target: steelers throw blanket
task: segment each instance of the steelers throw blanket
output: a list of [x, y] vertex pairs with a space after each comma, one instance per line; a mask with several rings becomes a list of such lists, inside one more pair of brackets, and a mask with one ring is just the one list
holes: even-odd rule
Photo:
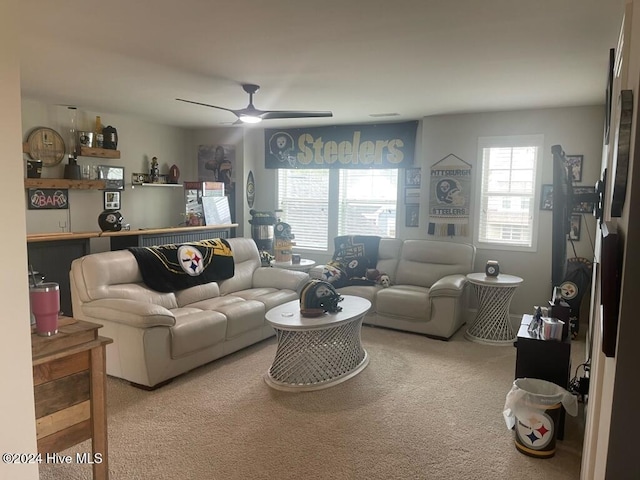
[[129, 247], [128, 249], [136, 258], [144, 283], [152, 289], [161, 292], [170, 292], [184, 289], [198, 285], [230, 278], [234, 275], [234, 260], [230, 246], [225, 239], [212, 239], [196, 242], [147, 247]]

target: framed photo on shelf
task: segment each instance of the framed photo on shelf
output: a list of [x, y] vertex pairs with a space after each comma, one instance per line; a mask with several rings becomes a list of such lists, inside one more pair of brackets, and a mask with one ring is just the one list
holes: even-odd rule
[[583, 155], [565, 155], [566, 167], [571, 167], [572, 177], [573, 182], [578, 182], [582, 181], [582, 173]]
[[543, 184], [542, 187], [541, 197], [540, 210], [553, 210], [553, 184]]
[[[572, 213], [592, 213], [594, 208], [594, 202], [581, 202], [576, 204], [575, 204]], [[580, 187], [573, 187], [573, 191], [574, 195], [576, 194], [591, 193], [595, 193], [595, 187], [582, 186]]]
[[118, 210], [121, 208], [120, 195], [120, 191], [104, 191], [104, 210]]
[[581, 232], [581, 226], [582, 214], [572, 214], [570, 221], [570, 228], [569, 237], [571, 240], [578, 241], [580, 240]]
[[98, 178], [105, 180], [105, 187], [108, 189], [117, 189], [121, 190], [124, 189], [124, 167], [111, 166], [105, 165], [98, 165]]
[[405, 187], [421, 187], [421, 168], [407, 168], [405, 171]]
[[419, 227], [419, 205], [406, 205], [405, 210], [405, 227]]

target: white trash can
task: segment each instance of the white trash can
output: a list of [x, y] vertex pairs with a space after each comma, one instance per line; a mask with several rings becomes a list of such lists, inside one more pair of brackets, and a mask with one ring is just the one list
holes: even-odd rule
[[567, 413], [573, 416], [577, 416], [577, 398], [565, 389], [551, 382], [533, 378], [519, 378], [514, 381], [512, 388], [507, 395], [503, 413], [508, 429], [515, 429], [515, 446], [521, 453], [538, 458], [551, 458], [556, 453], [556, 425], [559, 421], [561, 409], [563, 405]]

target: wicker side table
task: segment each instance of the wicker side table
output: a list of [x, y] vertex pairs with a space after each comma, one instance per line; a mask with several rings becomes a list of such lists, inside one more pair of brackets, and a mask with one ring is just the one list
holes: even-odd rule
[[465, 334], [466, 339], [480, 343], [496, 345], [512, 345], [516, 337], [509, 318], [509, 307], [516, 288], [523, 282], [522, 278], [511, 275], [501, 274], [496, 277], [489, 277], [482, 273], [472, 273], [467, 275], [467, 279], [473, 286], [478, 299], [478, 310], [476, 318]]
[[341, 304], [342, 312], [328, 313], [316, 318], [308, 318], [300, 315], [299, 301], [295, 300], [269, 310], [266, 315], [266, 319], [276, 331], [278, 343], [276, 354], [272, 364], [265, 376], [266, 383], [272, 388], [287, 391], [310, 391], [326, 388], [345, 381], [362, 371], [368, 364], [369, 358], [361, 343], [360, 332], [363, 318], [372, 305], [369, 301], [360, 297], [344, 295]]

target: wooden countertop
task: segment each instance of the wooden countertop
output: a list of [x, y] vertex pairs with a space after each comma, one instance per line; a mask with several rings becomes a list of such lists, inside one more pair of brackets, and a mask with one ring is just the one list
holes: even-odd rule
[[138, 229], [125, 231], [125, 230], [114, 232], [71, 232], [47, 233], [27, 234], [27, 242], [35, 242], [78, 239], [95, 238], [103, 237], [122, 236], [168, 233], [204, 230], [234, 228], [239, 225], [234, 223], [232, 224], [226, 224], [202, 226], [176, 227], [158, 228]]

